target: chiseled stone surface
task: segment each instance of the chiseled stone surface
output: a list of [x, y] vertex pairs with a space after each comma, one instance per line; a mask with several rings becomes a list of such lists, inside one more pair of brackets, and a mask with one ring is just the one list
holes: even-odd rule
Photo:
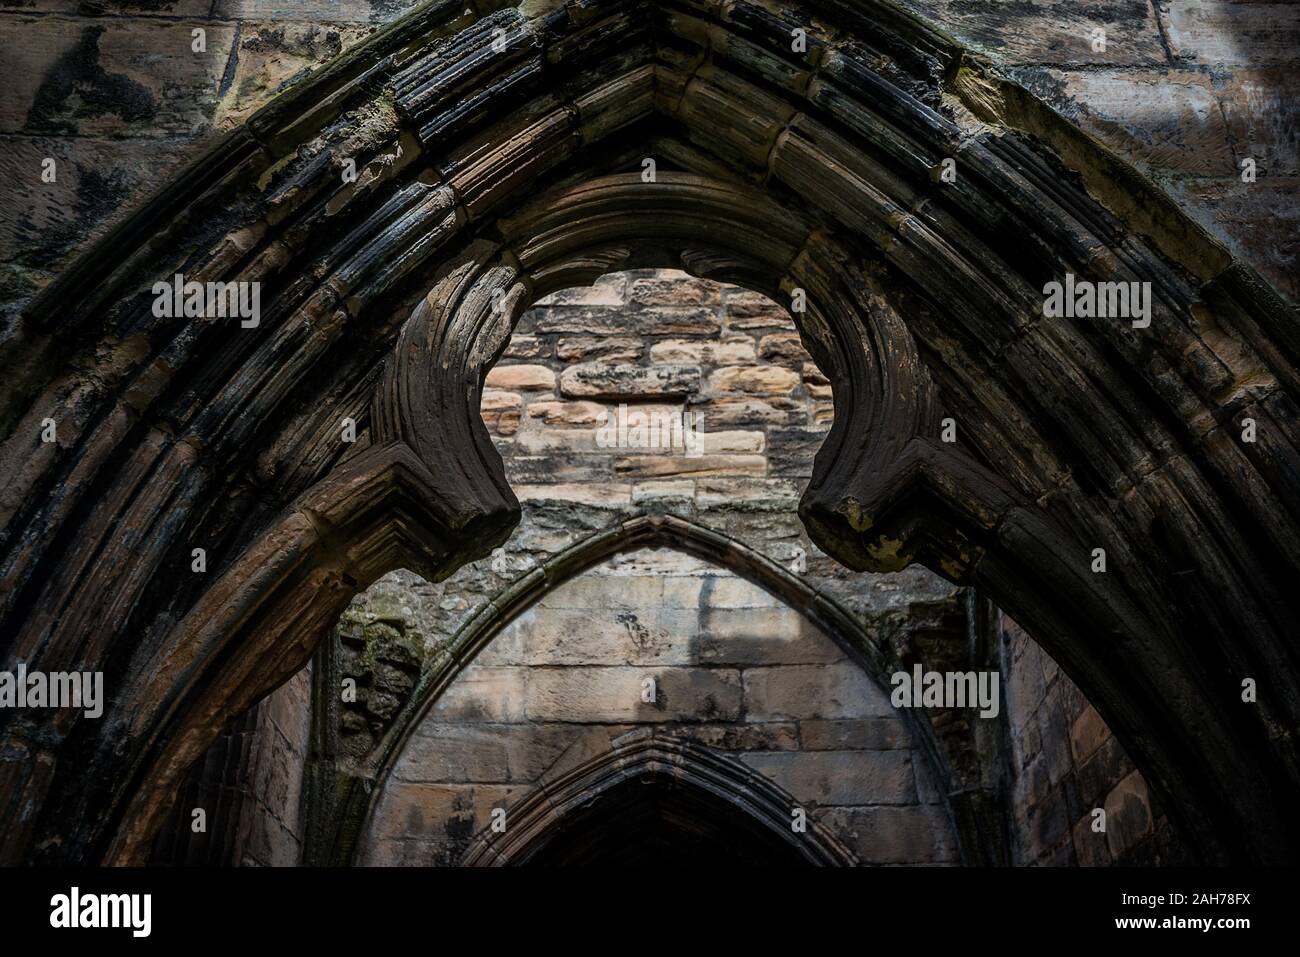
[[[551, 301], [519, 335], [499, 373], [484, 401], [485, 420], [508, 456], [511, 478], [536, 504], [511, 547], [442, 588], [394, 575], [379, 587], [413, 590], [412, 633], [432, 647], [499, 585], [628, 509], [659, 501], [708, 519], [851, 598], [854, 611], [904, 610], [916, 601], [951, 600], [953, 592], [925, 575], [844, 577], [802, 539], [791, 510], [830, 415], [828, 386], [794, 346], [781, 308], [748, 294], [691, 281], [674, 299], [672, 277], [638, 275]], [[25, 297], [77, 248], [181, 161], [187, 144], [240, 121], [261, 102], [370, 32], [372, 23], [405, 10], [406, 4], [229, 2], [212, 5], [176, 1], [160, 19], [150, 5], [114, 4], [114, 16], [83, 17], [81, 5], [48, 2], [0, 13], [4, 74], [22, 77], [0, 120], [14, 181], [18, 216], [4, 216], [2, 300]], [[1023, 70], [1059, 110], [1168, 180], [1173, 193], [1285, 289], [1293, 276], [1294, 245], [1276, 241], [1277, 205], [1282, 174], [1294, 175], [1294, 135], [1277, 118], [1294, 73], [1274, 67], [1294, 51], [1291, 8], [1206, 2], [1185, 5], [1117, 3], [1077, 11], [1067, 4], [1042, 0], [1012, 30], [993, 3], [917, 3], [954, 32]], [[1100, 795], [1119, 823], [1107, 838], [1109, 854], [1136, 854], [1160, 828], [1145, 791], [1108, 738], [1071, 698], [1068, 682], [1044, 668], [1022, 679], [1038, 710], [1022, 731], [1042, 752], [1028, 767], [1025, 823], [1039, 860], [1054, 860], [1072, 844], [1081, 859], [1094, 860], [1095, 848], [1079, 849], [1078, 811]], [[557, 402], [554, 377], [521, 370], [574, 361], [643, 369], [635, 375], [606, 374], [590, 397], [633, 400], [664, 394], [697, 396], [707, 424], [727, 424], [725, 447], [701, 459], [606, 453], [527, 407], [524, 392]], [[715, 663], [717, 684], [694, 685], [677, 671], [665, 686], [697, 708], [713, 700], [719, 718], [733, 719], [731, 689], [748, 694], [743, 668], [734, 687]], [[493, 703], [480, 715], [506, 723], [519, 716], [505, 704], [519, 690], [503, 676], [488, 675], [492, 695], [469, 696], [467, 715], [482, 697]], [[641, 383], [669, 375], [654, 365], [703, 368], [696, 387], [647, 392]], [[535, 693], [525, 682], [521, 701], [562, 708], [584, 692], [561, 682]], [[65, 172], [50, 190], [31, 188], [33, 164], [47, 147]], [[1259, 154], [1262, 182], [1243, 186], [1223, 164]], [[1100, 27], [1110, 38], [1109, 52], [1090, 49], [1086, 37]], [[475, 808], [476, 795], [444, 790], [453, 806]], [[692, 334], [719, 339], [692, 351], [681, 343]], [[205, 30], [206, 51], [189, 49], [192, 30]], [[379, 716], [390, 706], [376, 695], [365, 704]], [[607, 707], [600, 720], [622, 720], [622, 710]], [[630, 340], [602, 350], [601, 336]]]
[[[1010, 743], [1011, 803], [1016, 864], [1145, 865], [1185, 863], [1166, 818], [1155, 809], [1145, 781], [1091, 704], [1051, 659], [1010, 619], [1003, 615], [998, 622]], [[1093, 829], [1094, 809], [1106, 811], [1106, 831]]]
[[[366, 864], [453, 865], [498, 806], [507, 810], [557, 770], [602, 753], [612, 739], [648, 724], [726, 753], [769, 778], [869, 864], [950, 864], [956, 861], [956, 842], [937, 796], [918, 780], [917, 759], [906, 726], [886, 697], [830, 639], [771, 595], [731, 573], [675, 552], [656, 549], [622, 555], [556, 588], [507, 627], [453, 683], [418, 726], [386, 784], [362, 849]], [[656, 682], [653, 702], [642, 700], [645, 679]]]
[[[604, 277], [591, 288], [560, 292], [543, 300], [521, 318], [511, 340], [527, 342], [527, 354], [516, 359], [508, 352], [488, 375], [482, 411], [508, 467], [524, 458], [511, 478], [531, 485], [558, 480], [649, 482], [776, 475], [804, 478], [832, 420], [813, 400], [829, 396], [825, 381], [801, 346], [788, 313], [766, 299], [771, 312], [766, 322], [788, 331], [765, 332], [748, 328], [745, 321], [765, 310], [750, 292], [669, 270], [645, 270]], [[600, 425], [618, 423], [622, 405], [629, 432], [668, 421], [703, 431], [698, 457], [670, 435], [649, 449], [632, 441], [617, 449], [601, 443]], [[693, 334], [671, 330], [685, 303], [708, 319]], [[559, 468], [548, 477], [538, 458], [554, 457]], [[679, 485], [676, 492], [694, 499], [690, 485]], [[513, 413], [517, 404], [524, 409], [522, 420]], [[586, 335], [570, 335], [569, 329], [582, 329]], [[797, 429], [779, 434], [776, 427]]]
[[[305, 766], [309, 744], [312, 676], [310, 665], [227, 729], [191, 775], [155, 842], [155, 863], [181, 865], [295, 866], [299, 863], [305, 839], [306, 822], [302, 815]], [[192, 829], [194, 810], [203, 810], [208, 831], [196, 834]]]
[[[519, 529], [494, 557], [468, 564], [445, 581], [433, 584], [401, 570], [384, 577], [353, 604], [360, 614], [387, 595], [409, 610], [409, 628], [431, 651], [495, 593], [554, 554], [603, 529], [645, 510], [678, 514], [742, 540], [790, 569], [802, 567], [806, 578], [869, 621], [883, 615], [906, 616], [913, 603], [944, 605], [959, 593], [950, 584], [918, 566], [899, 574], [849, 573], [809, 542], [794, 510], [831, 420], [809, 388], [815, 369], [802, 353], [786, 348], [745, 367], [759, 383], [765, 373], [779, 375], [794, 383], [788, 396], [757, 396], [739, 392], [642, 399], [634, 369], [656, 369], [655, 350], [662, 342], [700, 354], [700, 377], [706, 379], [727, 356], [715, 350], [747, 340], [755, 351], [763, 336], [796, 334], [788, 312], [767, 298], [726, 285], [691, 279], [681, 272], [645, 270], [607, 275], [592, 286], [556, 292], [521, 316], [510, 342], [526, 341], [528, 355], [512, 360], [509, 347], [489, 376], [480, 409], [525, 512]], [[692, 457], [682, 448], [601, 448], [596, 440], [602, 421], [616, 421], [619, 404], [626, 404], [631, 426], [639, 415], [692, 413], [703, 430], [703, 455]], [[663, 304], [675, 287], [713, 312], [715, 332], [686, 336], [631, 336], [644, 314], [675, 307]], [[761, 622], [743, 623], [743, 601], [767, 597], [748, 584], [740, 607], [727, 601], [712, 608], [713, 632], [745, 628], [767, 656], [779, 655], [784, 642], [768, 642], [789, 627], [795, 635], [807, 624], [789, 608]], [[567, 371], [580, 367], [589, 371], [620, 369], [633, 392], [571, 399], [558, 391]], [[597, 360], [563, 351], [572, 336], [544, 324], [577, 325], [590, 319], [586, 341], [616, 341], [639, 356], [634, 365], [619, 355]], [[698, 590], [662, 597], [669, 607], [693, 609], [699, 602]], [[701, 651], [716, 661], [729, 645]], [[746, 327], [755, 316], [765, 316], [762, 331]], [[618, 608], [622, 596], [607, 592], [603, 600]], [[533, 383], [555, 382], [554, 390], [524, 388]], [[610, 337], [593, 330], [617, 330]], [[513, 391], [500, 383], [519, 382]]]

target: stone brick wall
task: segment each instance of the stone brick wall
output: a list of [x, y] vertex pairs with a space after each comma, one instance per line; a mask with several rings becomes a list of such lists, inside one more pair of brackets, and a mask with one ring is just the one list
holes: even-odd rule
[[[787, 311], [762, 295], [673, 272], [644, 271], [606, 276], [592, 287], [562, 292], [544, 299], [521, 319], [502, 360], [488, 374], [482, 409], [508, 467], [511, 483], [526, 497], [538, 485], [548, 486], [547, 495], [574, 495], [590, 500], [644, 502], [652, 499], [738, 496], [787, 497], [811, 474], [812, 459], [833, 419], [829, 384], [806, 353]], [[600, 448], [599, 423], [617, 421], [619, 404], [630, 405], [629, 429], [662, 416], [698, 427], [704, 434], [701, 448]]]
[[[1008, 73], [1058, 111], [1157, 181], [1186, 211], [1293, 300], [1300, 294], [1300, 127], [1294, 105], [1300, 92], [1295, 66], [1300, 60], [1300, 5], [1254, 0], [1105, 0], [1086, 4], [1059, 0], [903, 0], [909, 8], [1007, 68]], [[1258, 174], [1253, 184], [1241, 181], [1241, 162], [1253, 158]], [[1094, 30], [1105, 30], [1105, 50], [1094, 50]]]
[[[1167, 820], [1140, 773], [1091, 704], [1048, 655], [1009, 618], [999, 614], [997, 627], [1005, 686], [1006, 717], [1010, 741], [1010, 808], [1014, 819], [1015, 863], [1023, 865], [1174, 865], [1188, 863]], [[1105, 832], [1094, 831], [1094, 808], [1105, 810]]]
[[[0, 306], [25, 301], [79, 251], [194, 156], [219, 133], [234, 127], [286, 86], [373, 32], [379, 25], [413, 6], [415, 2], [322, 2], [315, 0], [6, 0], [0, 4], [0, 75], [5, 78], [6, 95], [0, 107], [0, 174], [9, 185], [0, 201]], [[48, 156], [57, 162], [57, 182], [41, 182], [42, 161]], [[195, 29], [204, 30], [204, 50], [195, 51]]]
[[[668, 550], [657, 549], [626, 554], [555, 589], [501, 633], [432, 706], [388, 779], [363, 847], [365, 864], [448, 865], [456, 863], [497, 806], [508, 810], [558, 767], [570, 767], [611, 747], [611, 742], [647, 724], [728, 753], [767, 776], [854, 851], [864, 864], [953, 863], [957, 852], [946, 813], [901, 719], [886, 697], [827, 636], [769, 594], [730, 573]], [[642, 701], [642, 681], [649, 676], [658, 683], [654, 704]]]

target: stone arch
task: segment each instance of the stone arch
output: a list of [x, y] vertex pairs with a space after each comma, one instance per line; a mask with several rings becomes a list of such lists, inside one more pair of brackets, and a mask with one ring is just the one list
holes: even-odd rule
[[[431, 663], [366, 766], [333, 813], [327, 860], [341, 864], [355, 863], [359, 837], [367, 832], [382, 790], [412, 736], [438, 698], [483, 648], [516, 618], [558, 586], [620, 554], [648, 547], [670, 548], [728, 570], [770, 593], [800, 614], [852, 656], [886, 697], [890, 691], [889, 674], [895, 663], [892, 651], [862, 628], [846, 608], [767, 556], [720, 532], [674, 515], [643, 515], [618, 524], [573, 545], [526, 574], [491, 600], [466, 621]], [[973, 789], [956, 789], [950, 786], [951, 773], [926, 716], [909, 708], [900, 715], [918, 752], [925, 758], [929, 778], [937, 784], [957, 838], [962, 859], [969, 863], [997, 863], [1006, 840], [994, 799]]]
[[[1300, 337], [1294, 311], [1148, 183], [976, 57], [890, 3], [545, 2], [473, 9], [431, 1], [274, 102], [196, 163], [39, 296], [4, 343], [2, 582], [5, 658], [42, 669], [103, 668], [113, 703], [102, 724], [22, 714], [6, 722], [4, 859], [137, 860], [182, 772], [227, 720], [295, 672], [355, 590], [399, 564], [436, 579], [506, 536], [518, 509], [476, 419], [474, 395], [521, 307], [544, 291], [626, 265], [669, 263], [772, 293], [807, 290], [801, 332], [845, 409], [821, 452], [801, 511], [815, 541], [852, 568], [892, 569], [917, 561], [988, 592], [1047, 647], [1101, 710], [1207, 860], [1293, 861], [1300, 839], [1286, 810], [1300, 788], [1296, 567], [1300, 567], [1300, 432], [1295, 413]], [[265, 305], [257, 331], [153, 314], [152, 284], [179, 272], [198, 281], [262, 282]], [[1040, 288], [1063, 275], [1152, 284], [1152, 325], [1042, 319]], [[187, 555], [197, 541], [211, 554], [212, 574], [190, 575]], [[960, 419], [959, 444], [938, 441], [943, 414]], [[365, 441], [342, 446], [336, 426], [352, 417]], [[649, 153], [665, 166], [652, 184], [635, 172]], [[951, 185], [931, 177], [945, 157], [961, 171]], [[1094, 547], [1111, 555], [1106, 576], [1088, 571]], [[1259, 681], [1259, 702], [1243, 708], [1244, 679]], [[58, 442], [40, 441], [44, 420], [58, 423]], [[1243, 419], [1257, 423], [1257, 441], [1239, 441]], [[338, 176], [348, 159], [361, 171], [354, 183]], [[806, 30], [806, 51], [790, 48], [793, 30]]]
[[781, 842], [806, 863], [821, 866], [853, 866], [858, 863], [852, 852], [818, 822], [808, 819], [806, 833], [797, 834], [791, 829], [792, 811], [799, 803], [762, 774], [729, 757], [689, 741], [654, 731], [614, 742], [604, 753], [597, 753], [555, 780], [541, 785], [512, 809], [506, 832], [498, 834], [488, 828], [478, 835], [461, 860], [463, 866], [509, 866], [524, 863], [587, 805], [628, 784], [658, 777], [666, 779], [673, 786], [696, 790], [725, 802], [734, 812], [753, 821], [762, 832]]

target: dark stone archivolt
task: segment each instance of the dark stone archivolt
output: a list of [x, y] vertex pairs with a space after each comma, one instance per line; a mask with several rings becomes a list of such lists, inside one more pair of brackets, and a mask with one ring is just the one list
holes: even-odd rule
[[[462, 3], [430, 2], [279, 98], [197, 162], [44, 292], [2, 346], [0, 616], [5, 660], [47, 670], [103, 669], [110, 703], [101, 721], [7, 715], [0, 752], [0, 861], [141, 861], [184, 772], [226, 723], [300, 668], [356, 591], [397, 566], [437, 579], [504, 540], [519, 509], [478, 413], [483, 377], [506, 344], [514, 318], [541, 295], [625, 268], [672, 265], [794, 302], [803, 341], [833, 385], [836, 416], [800, 510], [814, 541], [852, 569], [893, 570], [916, 561], [992, 596], [1063, 664], [1134, 756], [1178, 826], [1206, 861], [1296, 861], [1300, 668], [1295, 642], [1300, 614], [1300, 428], [1296, 415], [1300, 322], [1272, 291], [1134, 172], [979, 60], [891, 4], [579, 0], [467, 11]], [[191, 280], [261, 282], [260, 324], [156, 317], [149, 289], [179, 273]], [[1069, 274], [1096, 282], [1150, 282], [1151, 324], [1043, 317], [1042, 287]], [[193, 548], [206, 549], [208, 572], [191, 572]], [[1242, 703], [1244, 679], [1258, 682], [1258, 703]], [[340, 441], [343, 420], [357, 423], [358, 442]], [[1105, 574], [1089, 567], [1095, 548], [1109, 556]], [[958, 442], [942, 441], [942, 420], [954, 420]], [[43, 421], [56, 422], [57, 442], [41, 442]], [[953, 159], [954, 182], [933, 175]]]

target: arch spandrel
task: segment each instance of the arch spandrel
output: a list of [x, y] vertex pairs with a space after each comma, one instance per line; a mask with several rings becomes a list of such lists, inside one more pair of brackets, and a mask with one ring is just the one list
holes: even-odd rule
[[[514, 505], [474, 416], [474, 381], [504, 339], [481, 311], [461, 311], [443, 339], [398, 336], [442, 269], [485, 245], [501, 247], [500, 269], [537, 270], [519, 304], [567, 277], [615, 269], [612, 247], [647, 256], [646, 243], [759, 288], [828, 285], [802, 332], [837, 387], [836, 404], [855, 420], [827, 442], [802, 511], [822, 547], [855, 568], [921, 563], [987, 589], [1051, 649], [1168, 794], [1204, 793], [1186, 816], [1209, 860], [1227, 859], [1221, 833], [1249, 830], [1247, 858], [1276, 861], [1299, 841], [1275, 801], [1299, 790], [1293, 730], [1300, 721], [1294, 573], [1300, 562], [1300, 437], [1294, 404], [1300, 348], [1295, 312], [1141, 177], [983, 63], [892, 5], [607, 2], [465, 11], [458, 4], [428, 3], [273, 103], [188, 170], [38, 297], [0, 353], [5, 375], [0, 600], [7, 654], [44, 667], [75, 660], [119, 668], [141, 635], [165, 658], [202, 632], [188, 623], [212, 597], [182, 559], [193, 541], [211, 542], [215, 572], [244, 578], [281, 521], [350, 467], [333, 435], [343, 415], [410, 450], [430, 476], [416, 507], [377, 461], [374, 485], [334, 527], [376, 537], [377, 569], [406, 549], [437, 575], [507, 532]], [[183, 652], [199, 669], [161, 696], [117, 701], [143, 732], [116, 739], [82, 724], [46, 733], [24, 716], [4, 729], [21, 752], [38, 739], [45, 762], [76, 752], [77, 763], [10, 795], [11, 806], [76, 809], [15, 827], [3, 858], [30, 857], [29, 829], [77, 819], [79, 834], [44, 843], [75, 860], [97, 854], [116, 825], [119, 801], [88, 795], [85, 781], [124, 795], [176, 720], [219, 661], [239, 648], [213, 639]], [[601, 187], [600, 177], [631, 173], [651, 151], [665, 160], [659, 187], [694, 174], [722, 194], [745, 187], [784, 212], [755, 225], [752, 204], [686, 235], [655, 207], [664, 195], [634, 189], [593, 223], [561, 214], [562, 230], [521, 246], [507, 235], [528, 203]], [[202, 280], [261, 281], [266, 295], [258, 330], [152, 315], [148, 289], [178, 271]], [[1151, 282], [1152, 325], [1043, 319], [1039, 289], [1068, 272], [1097, 281]], [[890, 309], [833, 309], [867, 263], [878, 272]], [[430, 509], [458, 541], [441, 545], [408, 528], [404, 508]], [[255, 593], [238, 636], [253, 635], [276, 599]], [[1232, 690], [1247, 676], [1267, 687], [1247, 716]], [[961, 420], [957, 446], [935, 442], [938, 412]], [[1115, 558], [1105, 579], [1081, 571], [1098, 545]], [[113, 593], [89, 644], [82, 609]], [[957, 159], [957, 183], [935, 183], [929, 172], [942, 157]], [[809, 236], [833, 243], [849, 270], [809, 249]], [[807, 55], [789, 50], [790, 23], [808, 24]], [[43, 418], [62, 423], [57, 445], [37, 439]], [[1260, 424], [1257, 444], [1236, 440], [1243, 417]], [[431, 374], [394, 387], [403, 363]], [[331, 548], [311, 547], [303, 561], [323, 568]], [[360, 172], [353, 184], [338, 175], [349, 158]]]

